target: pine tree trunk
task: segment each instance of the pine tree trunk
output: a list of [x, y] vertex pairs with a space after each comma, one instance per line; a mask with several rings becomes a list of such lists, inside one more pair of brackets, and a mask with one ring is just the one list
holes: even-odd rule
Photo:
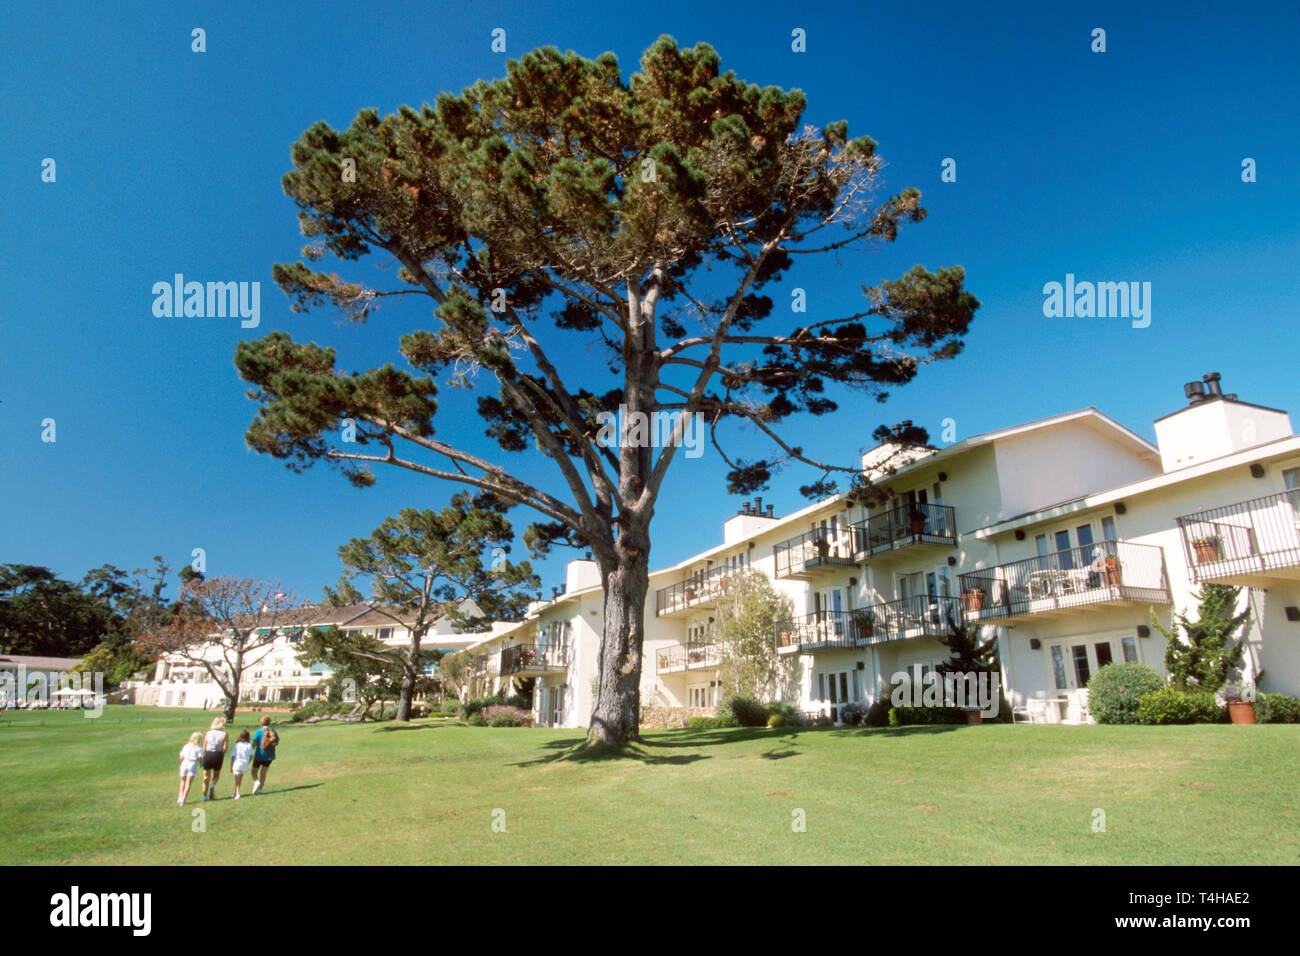
[[648, 591], [648, 575], [647, 548], [625, 549], [620, 541], [621, 565], [602, 575], [604, 588], [604, 627], [598, 660], [599, 674], [596, 698], [588, 734], [590, 743], [617, 744], [638, 738], [640, 701], [639, 695], [644, 634], [643, 619], [645, 599]]
[[409, 721], [414, 691], [419, 672], [421, 635], [413, 633], [408, 647], [405, 652], [403, 680], [400, 691], [395, 721]]

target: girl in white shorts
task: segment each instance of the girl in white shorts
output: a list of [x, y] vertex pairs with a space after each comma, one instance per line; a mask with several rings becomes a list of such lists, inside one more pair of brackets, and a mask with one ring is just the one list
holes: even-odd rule
[[202, 743], [205, 736], [200, 732], [194, 732], [190, 737], [187, 744], [179, 751], [180, 767], [179, 771], [180, 781], [177, 804], [181, 806], [185, 804], [193, 781], [198, 772], [200, 760], [202, 756]]
[[250, 741], [250, 733], [246, 730], [240, 733], [232, 752], [231, 770], [235, 780], [234, 799], [239, 799], [241, 795], [241, 784], [243, 775], [248, 771], [253, 754], [253, 746]]

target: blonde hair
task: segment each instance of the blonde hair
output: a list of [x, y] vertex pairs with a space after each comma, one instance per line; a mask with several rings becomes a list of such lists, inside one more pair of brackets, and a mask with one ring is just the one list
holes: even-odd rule
[[225, 720], [223, 716], [216, 716], [213, 720], [210, 726], [209, 730], [223, 730], [225, 725]]
[[272, 719], [270, 715], [263, 715], [259, 722], [261, 726], [268, 726], [272, 723]]
[[201, 745], [203, 741], [204, 737], [203, 733], [196, 731], [190, 735], [188, 743], [192, 745]]

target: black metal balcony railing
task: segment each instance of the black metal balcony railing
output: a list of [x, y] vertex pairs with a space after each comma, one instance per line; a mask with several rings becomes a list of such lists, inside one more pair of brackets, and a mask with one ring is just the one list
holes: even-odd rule
[[717, 666], [720, 659], [717, 646], [711, 643], [701, 644], [678, 645], [658, 651], [656, 656], [658, 672], [664, 672]]
[[815, 612], [794, 620], [789, 626], [778, 628], [777, 643], [780, 651], [826, 649], [853, 649], [887, 642], [926, 637], [939, 637], [949, 633], [948, 616], [960, 622], [961, 605], [956, 597], [916, 595], [907, 598], [875, 604], [852, 610]]
[[1182, 516], [1176, 518], [1188, 565], [1197, 581], [1300, 567], [1300, 488]]
[[918, 543], [955, 546], [957, 537], [954, 507], [927, 503], [912, 506], [890, 509], [880, 514], [872, 516], [852, 526], [856, 552], [867, 557]]
[[496, 663], [492, 655], [479, 655], [474, 658], [473, 676], [491, 676], [497, 673]]
[[568, 658], [568, 645], [561, 644], [539, 645], [528, 644], [511, 646], [502, 649], [499, 673], [503, 676], [522, 672], [546, 670], [563, 670], [567, 668]]
[[849, 526], [836, 526], [835, 528], [817, 529], [774, 545], [775, 575], [779, 578], [800, 574], [817, 567], [855, 564], [854, 536]]
[[741, 569], [729, 566], [718, 566], [707, 570], [693, 573], [685, 580], [656, 591], [656, 615], [663, 615], [708, 603], [725, 593], [729, 577], [741, 573]]
[[1171, 599], [1163, 552], [1160, 547], [1113, 540], [1104, 541], [959, 575], [967, 616], [978, 620], [1032, 615], [1083, 606], [1120, 601], [1170, 603]]

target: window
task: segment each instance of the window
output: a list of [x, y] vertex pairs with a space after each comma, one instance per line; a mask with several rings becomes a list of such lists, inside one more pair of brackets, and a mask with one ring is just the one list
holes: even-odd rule
[[1090, 546], [1093, 542], [1093, 534], [1091, 526], [1086, 524], [1076, 528], [1076, 537], [1078, 545], [1081, 549]]
[[1089, 666], [1086, 644], [1071, 645], [1070, 651], [1075, 673], [1076, 687], [1086, 687], [1091, 674]]
[[1129, 663], [1133, 663], [1138, 661], [1137, 647], [1135, 638], [1131, 636], [1124, 636], [1121, 640], [1122, 650], [1124, 662]]
[[389, 628], [381, 628], [379, 631], [378, 636], [380, 640], [389, 640], [392, 636], [393, 630], [390, 626]]
[[1118, 540], [1115, 520], [1113, 516], [1106, 516], [1101, 519], [1102, 538], [1105, 540]]

